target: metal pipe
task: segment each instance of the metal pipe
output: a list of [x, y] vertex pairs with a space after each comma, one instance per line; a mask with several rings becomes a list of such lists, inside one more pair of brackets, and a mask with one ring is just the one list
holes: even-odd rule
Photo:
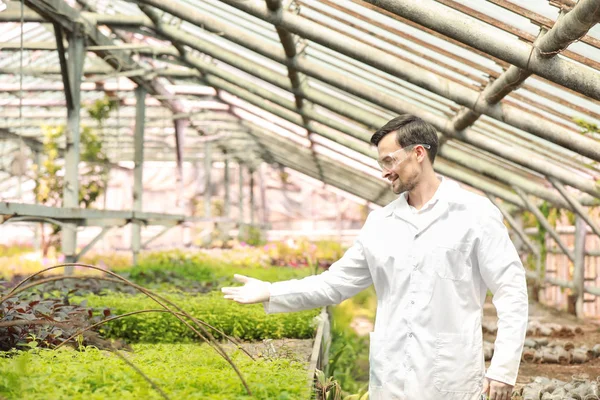
[[254, 191], [255, 185], [254, 170], [251, 169], [250, 168], [248, 172], [250, 177], [249, 184], [250, 207], [250, 224], [253, 225], [255, 224], [255, 206], [256, 208], [255, 201]]
[[230, 196], [230, 169], [229, 160], [227, 157], [224, 161], [224, 192], [225, 190], [224, 197], [224, 216], [229, 219], [230, 216], [231, 201]]
[[589, 215], [579, 202], [566, 189], [560, 182], [550, 176], [548, 179], [570, 205], [570, 208], [576, 211], [577, 214], [589, 225], [596, 235], [600, 236], [600, 227]]
[[204, 200], [204, 216], [208, 218], [212, 217], [212, 206], [211, 202], [212, 198], [212, 184], [211, 180], [212, 166], [212, 147], [210, 142], [206, 142], [205, 145], [204, 170], [205, 185]]
[[[600, 197], [600, 191], [592, 181], [574, 176], [570, 171], [538, 157], [532, 152], [517, 151], [511, 146], [499, 144], [470, 129], [458, 132], [454, 129], [447, 119], [426, 111], [388, 95], [366, 85], [356, 83], [349, 77], [340, 75], [324, 66], [317, 66], [303, 58], [297, 58], [294, 65], [301, 71], [351, 93], [369, 100], [377, 104], [399, 113], [407, 112], [416, 115], [433, 124], [439, 131], [522, 165], [544, 174], [549, 174], [571, 185], [596, 197]], [[200, 38], [193, 41], [184, 34], [165, 26], [163, 31], [171, 40], [184, 41], [191, 46], [213, 56], [287, 90], [292, 90], [288, 82], [269, 71], [217, 46], [206, 45]], [[343, 103], [338, 100], [331, 100], [331, 96], [322, 95], [319, 91], [311, 88], [302, 88], [303, 97], [332, 110], [332, 105], [337, 104], [336, 112], [341, 113], [340, 109]], [[209, 63], [187, 57], [187, 61], [197, 68], [222, 77], [228, 77], [233, 75]], [[354, 107], [351, 112], [345, 113], [356, 119], [361, 115], [372, 120], [373, 116], [362, 111], [355, 113], [358, 108]], [[281, 54], [277, 56], [277, 51], [267, 50], [262, 53], [282, 58], [282, 63], [286, 59]], [[379, 122], [370, 122], [370, 127], [380, 127]], [[235, 77], [227, 80], [235, 79], [236, 83], [242, 79]], [[269, 92], [261, 89], [261, 95]], [[359, 136], [365, 139], [365, 134]], [[264, 44], [260, 48], [268, 46]], [[303, 123], [297, 122], [298, 126]], [[312, 114], [310, 118], [316, 117]]]
[[[297, 124], [301, 124], [302, 122], [299, 116], [272, 106], [265, 101], [265, 99], [285, 107], [290, 110], [294, 108], [293, 102], [281, 98], [257, 86], [253, 86], [249, 83], [242, 83], [246, 88], [250, 88], [253, 93], [249, 93], [237, 87], [211, 75], [206, 75], [205, 80], [210, 84], [225, 90], [268, 111]], [[356, 118], [368, 119], [371, 124], [381, 126], [385, 121], [349, 105], [340, 107], [332, 106], [338, 108], [335, 110], [343, 112], [347, 115], [352, 115]], [[363, 154], [376, 158], [376, 152], [371, 149], [365, 149], [357, 144], [346, 141], [344, 145]], [[470, 167], [470, 163], [474, 157], [470, 156], [465, 153], [460, 156], [456, 160]], [[241, 85], [241, 80], [236, 77], [231, 77], [225, 72], [212, 70], [209, 72], [215, 72]], [[303, 91], [312, 98], [322, 95], [318, 94], [312, 95], [313, 89]], [[503, 172], [497, 172], [496, 175], [508, 176], [511, 178], [517, 174], [510, 175], [507, 171]], [[563, 200], [553, 195], [552, 200], [559, 202]], [[328, 135], [330, 139], [340, 143], [338, 138]], [[532, 186], [530, 182], [527, 182], [526, 187]], [[196, 64], [197, 68], [202, 68], [202, 65]], [[543, 188], [538, 191], [543, 193]], [[455, 150], [452, 154], [457, 155]], [[511, 183], [510, 178], [507, 182]], [[208, 70], [202, 70], [206, 73]], [[322, 121], [327, 124], [326, 120]]]
[[240, 227], [244, 222], [244, 202], [243, 193], [244, 185], [243, 181], [244, 177], [243, 170], [243, 165], [239, 163], [238, 162], [238, 167], [239, 177], [238, 181], [239, 187], [239, 222], [238, 220]]
[[260, 194], [261, 210], [261, 224], [264, 226], [268, 226], [269, 222], [269, 209], [267, 201], [267, 197], [266, 193], [267, 189], [265, 183], [265, 165], [264, 163], [259, 166], [258, 173]]
[[[475, 105], [479, 108], [476, 111], [490, 116], [536, 135], [547, 139], [592, 158], [597, 159], [599, 153], [597, 148], [592, 141], [586, 143], [586, 138], [576, 134], [566, 129], [561, 129], [549, 122], [504, 104], [501, 108], [481, 109], [482, 105]], [[462, 105], [469, 107], [476, 103], [478, 93], [471, 91], [469, 100], [458, 92], [465, 87], [449, 84], [443, 80], [437, 79], [431, 74], [423, 78], [436, 87], [430, 87], [422, 83], [416, 83], [412, 79], [419, 81], [421, 72], [414, 68], [410, 71], [410, 64], [405, 65], [398, 65], [398, 69], [395, 74], [411, 82], [421, 86], [435, 93], [443, 95]], [[144, 0], [144, 2], [171, 13], [189, 21], [198, 15], [189, 16], [188, 11], [197, 12], [192, 8], [186, 8], [182, 5], [167, 1], [162, 4], [155, 0]], [[207, 26], [206, 22], [197, 22], [198, 26]], [[453, 97], [455, 96], [464, 97], [462, 101]], [[405, 73], [412, 76], [408, 78], [404, 77]], [[328, 35], [336, 38], [341, 35]], [[184, 10], [178, 12], [178, 7]], [[287, 24], [287, 19], [282, 22]], [[346, 38], [341, 38], [343, 43]], [[591, 151], [594, 155], [589, 155]], [[219, 28], [213, 30], [219, 31]]]
[[104, 237], [106, 233], [112, 229], [114, 227], [108, 226], [104, 226], [101, 230], [98, 234], [98, 235], [94, 237], [92, 241], [91, 241], [77, 254], [76, 258], [76, 262], [82, 258], [88, 251], [92, 249], [95, 244]]
[[499, 209], [503, 216], [508, 222], [512, 228], [519, 237], [525, 244], [535, 256], [539, 256], [540, 252], [539, 248], [535, 245], [531, 241], [527, 235], [519, 225], [509, 212], [506, 211], [504, 207], [501, 206], [491, 194], [487, 193], [485, 194], [493, 204]]
[[[80, 88], [85, 55], [84, 46], [84, 37], [70, 32], [68, 36], [69, 44], [68, 51], [69, 55], [68, 62], [64, 66], [69, 69], [63, 73], [68, 74], [68, 80], [71, 86], [70, 90], [74, 107], [67, 110], [67, 128], [65, 134], [66, 138], [65, 161], [65, 169], [63, 195], [63, 208], [74, 208], [79, 207], [79, 167], [80, 156], [79, 152], [80, 142], [80, 101], [81, 97]], [[62, 231], [62, 239], [61, 244], [66, 263], [76, 262], [76, 246], [77, 234], [74, 224], [69, 224]], [[73, 267], [66, 267], [65, 274], [69, 275], [73, 274]]]
[[575, 315], [579, 318], [584, 318], [584, 313], [583, 309], [584, 301], [585, 267], [585, 252], [587, 228], [585, 221], [580, 215], [577, 214], [575, 226], [574, 260], [573, 262], [574, 266], [573, 275], [573, 294], [575, 297]]
[[[525, 42], [512, 37], [489, 25], [460, 12], [448, 8], [432, 0], [410, 0], [399, 3], [393, 0], [366, 0], [367, 2], [419, 24], [525, 70], [596, 99], [600, 99], [600, 78], [596, 72], [567, 59], [557, 57], [549, 59], [537, 52], [533, 46]], [[600, 13], [595, 0], [581, 1], [581, 9], [572, 17], [581, 18], [581, 22], [575, 26], [578, 32], [587, 25], [591, 26], [597, 22], [600, 17]], [[559, 43], [558, 38], [565, 34], [562, 28], [556, 35], [556, 39], [552, 38], [548, 41], [548, 45]], [[230, 0], [224, 0], [229, 4], [234, 3]]]
[[[133, 211], [141, 212], [143, 207], [143, 174], [144, 152], [145, 113], [145, 106], [146, 90], [140, 86], [136, 90], [136, 116], [134, 142], [134, 170], [133, 177], [134, 181], [133, 190]], [[133, 264], [137, 265], [139, 253], [141, 248], [141, 226], [140, 221], [133, 221], [131, 226], [132, 240]]]
[[184, 119], [177, 119], [173, 121], [175, 129], [176, 153], [176, 161], [177, 165], [176, 172], [176, 178], [177, 203], [180, 207], [182, 205], [183, 197], [183, 151], [184, 143], [185, 129], [188, 124], [188, 121]]
[[[274, 14], [263, 5], [255, 2], [240, 2], [236, 0], [222, 0], [228, 4], [275, 25], [389, 73], [451, 100], [461, 105], [561, 145], [600, 162], [600, 144], [593, 140], [528, 113], [507, 104], [488, 105], [477, 101], [480, 93], [431, 73], [424, 74], [421, 69], [386, 52], [377, 49], [312, 22], [298, 15], [282, 11]], [[172, 0], [141, 0], [189, 22], [223, 34], [225, 38], [259, 52], [270, 46], [266, 43], [247, 43], [251, 36], [242, 30], [218, 22], [209, 15], [202, 15], [191, 8], [177, 4]], [[552, 65], [552, 73], [581, 81], [583, 93], [593, 98], [600, 99], [600, 90], [591, 88], [600, 88], [600, 75], [589, 69], [558, 57], [553, 59], [541, 61]], [[505, 46], [503, 41], [498, 41], [499, 46], [518, 53], [526, 64], [532, 47], [520, 40]], [[427, 0], [427, 4], [433, 4], [435, 9], [442, 7], [446, 11], [436, 16], [455, 30], [458, 25], [446, 18], [447, 9], [440, 4]], [[391, 4], [403, 8], [393, 0], [370, 0], [380, 6]], [[422, 11], [429, 16], [435, 15], [427, 6], [421, 5]], [[483, 35], [472, 32], [467, 26], [468, 36], [480, 39]], [[412, 0], [406, 8], [417, 8], [418, 1]], [[299, 71], [307, 73], [296, 65]]]
[[[550, 58], [555, 56], [572, 43], [585, 35], [600, 19], [600, 11], [596, 0], [580, 1], [574, 9], [566, 14], [561, 16], [549, 31], [544, 34], [544, 29], [540, 31], [541, 35], [534, 43], [534, 53], [543, 58]], [[533, 72], [526, 69], [511, 66], [482, 92], [479, 100], [491, 104], [497, 103], [503, 98], [522, 84]], [[454, 120], [454, 129], [461, 130], [473, 124], [480, 114], [474, 112], [470, 110], [464, 110]]]
[[548, 201], [553, 204], [566, 209], [572, 209], [571, 205], [558, 194], [540, 185], [535, 183], [530, 179], [509, 171], [501, 166], [490, 162], [482, 158], [472, 156], [449, 145], [445, 145], [440, 147], [438, 154], [448, 160], [461, 164], [468, 165], [469, 169], [490, 177], [509, 185], [516, 185], [530, 194]]
[[561, 249], [568, 257], [573, 263], [575, 261], [573, 252], [569, 250], [553, 227], [549, 223], [541, 212], [528, 198], [524, 191], [517, 187], [514, 187], [515, 192], [521, 197], [529, 210], [546, 230], [555, 241]]

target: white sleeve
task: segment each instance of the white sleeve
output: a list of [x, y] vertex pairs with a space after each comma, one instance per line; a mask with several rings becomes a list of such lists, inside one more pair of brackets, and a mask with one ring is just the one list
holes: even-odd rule
[[513, 385], [516, 381], [527, 328], [528, 314], [528, 298], [525, 271], [515, 248], [504, 225], [502, 216], [498, 209], [494, 206], [481, 221], [481, 236], [479, 240], [477, 251], [480, 272], [485, 283], [493, 294], [493, 303], [496, 307], [498, 318], [498, 328], [493, 358], [486, 374], [487, 378]]
[[273, 283], [270, 288], [271, 292], [269, 302], [264, 303], [265, 311], [269, 313], [300, 311], [339, 303], [365, 289], [371, 285], [372, 279], [363, 248], [362, 242], [359, 236], [352, 247], [346, 251], [343, 257], [330, 266], [328, 270], [318, 275], [311, 276], [298, 280], [291, 280]]

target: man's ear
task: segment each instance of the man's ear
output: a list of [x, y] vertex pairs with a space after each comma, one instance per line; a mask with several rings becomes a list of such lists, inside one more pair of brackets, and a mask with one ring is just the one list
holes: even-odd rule
[[421, 146], [417, 146], [415, 150], [416, 152], [418, 162], [421, 162], [425, 160], [428, 156], [427, 152], [425, 148]]

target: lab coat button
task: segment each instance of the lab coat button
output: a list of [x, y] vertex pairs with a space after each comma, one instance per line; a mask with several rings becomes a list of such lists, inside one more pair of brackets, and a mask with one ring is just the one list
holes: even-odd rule
[[416, 303], [413, 301], [415, 300], [411, 301], [411, 305], [412, 304]]
[[409, 336], [411, 339], [413, 337], [413, 333], [410, 333]]

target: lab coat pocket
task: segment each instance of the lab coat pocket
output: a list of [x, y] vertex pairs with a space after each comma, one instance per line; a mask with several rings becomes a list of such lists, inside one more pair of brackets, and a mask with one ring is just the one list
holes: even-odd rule
[[434, 366], [433, 367], [433, 378], [436, 389], [442, 393], [470, 393], [474, 392], [480, 388], [481, 375], [479, 357], [479, 349], [473, 341], [470, 341], [462, 334], [439, 333], [436, 338]]
[[440, 278], [454, 280], [458, 281], [466, 279], [469, 268], [467, 263], [468, 259], [468, 255], [469, 243], [459, 243], [446, 246], [437, 246], [434, 250], [434, 255], [436, 263], [436, 272]]
[[370, 372], [369, 388], [371, 392], [381, 391], [384, 383], [384, 378], [386, 366], [385, 357], [385, 353], [383, 349], [384, 343], [381, 337], [381, 334], [376, 332], [370, 332], [370, 350], [369, 354]]

